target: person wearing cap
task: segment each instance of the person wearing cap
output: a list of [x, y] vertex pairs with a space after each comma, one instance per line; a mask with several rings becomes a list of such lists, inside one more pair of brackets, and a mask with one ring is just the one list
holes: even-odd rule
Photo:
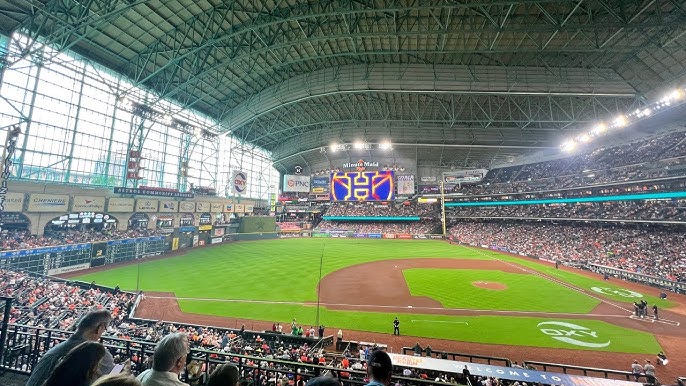
[[399, 326], [400, 323], [398, 317], [396, 316], [393, 322], [394, 329], [393, 331], [393, 335], [400, 335]]
[[634, 360], [632, 366], [631, 364], [631, 369], [632, 373], [634, 376], [635, 381], [638, 382], [643, 372], [643, 367], [639, 364], [637, 360]]
[[376, 386], [389, 386], [391, 382], [392, 372], [392, 363], [389, 355], [384, 350], [375, 350], [369, 355], [367, 363], [367, 374], [370, 381], [367, 385]]
[[656, 383], [655, 382], [655, 369], [654, 365], [652, 365], [650, 360], [645, 360], [646, 364], [644, 366], [644, 371], [647, 381], [647, 383], [652, 384]]

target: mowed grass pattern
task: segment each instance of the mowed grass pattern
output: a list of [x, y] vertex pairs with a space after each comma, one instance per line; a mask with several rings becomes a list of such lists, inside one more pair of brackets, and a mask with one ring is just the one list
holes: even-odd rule
[[[413, 296], [428, 296], [438, 301], [446, 308], [555, 312], [574, 313], [588, 313], [601, 302], [588, 296], [582, 296], [576, 291], [560, 284], [554, 283], [543, 277], [524, 273], [513, 273], [494, 270], [450, 269], [421, 269], [404, 269], [403, 274]], [[488, 289], [476, 286], [473, 282], [490, 282], [504, 284], [507, 288], [503, 290]], [[541, 296], [541, 290], [545, 290], [545, 296]]]
[[[322, 276], [348, 266], [374, 261], [404, 258], [451, 258], [480, 260], [496, 258], [528, 266], [537, 270], [547, 270], [544, 266], [512, 257], [431, 240], [300, 239], [288, 239], [235, 243], [209, 248], [190, 250], [186, 254], [113, 269], [81, 276], [80, 280], [133, 290], [138, 288], [148, 291], [173, 292], [178, 297], [181, 308], [186, 312], [258, 320], [288, 322], [295, 317], [304, 325], [314, 325], [316, 321], [316, 297], [320, 258], [322, 262]], [[539, 322], [562, 319], [492, 316], [463, 317], [422, 314], [420, 310], [398, 310], [390, 309], [386, 312], [346, 311], [331, 310], [321, 307], [319, 323], [338, 328], [387, 333], [392, 333], [392, 317], [399, 314], [402, 334], [475, 342], [575, 349], [583, 349], [552, 339], [537, 328]], [[596, 350], [622, 352], [651, 353], [659, 351], [660, 347], [652, 335], [593, 320], [584, 320], [588, 327], [597, 329], [598, 336], [609, 339], [613, 344]], [[543, 280], [544, 287], [535, 289], [536, 302], [555, 303], [556, 292], [549, 289], [558, 285]], [[483, 298], [472, 308], [483, 309], [497, 307], [489, 305], [488, 299]], [[576, 299], [567, 303], [589, 304], [586, 296], [578, 293]], [[581, 283], [588, 284], [582, 276], [574, 275], [573, 279]], [[448, 300], [448, 293], [434, 295]], [[529, 297], [514, 302], [529, 302]], [[596, 285], [604, 282], [590, 279]], [[435, 281], [444, 281], [443, 277], [436, 277]], [[463, 294], [455, 293], [455, 298], [460, 298]], [[357, 303], [357, 299], [350, 299], [351, 304]]]

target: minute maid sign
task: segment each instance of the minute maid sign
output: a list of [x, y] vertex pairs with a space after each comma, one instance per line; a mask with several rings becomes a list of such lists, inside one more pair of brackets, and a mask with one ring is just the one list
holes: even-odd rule
[[30, 194], [29, 199], [28, 212], [68, 212], [69, 196], [67, 195], [41, 194]]

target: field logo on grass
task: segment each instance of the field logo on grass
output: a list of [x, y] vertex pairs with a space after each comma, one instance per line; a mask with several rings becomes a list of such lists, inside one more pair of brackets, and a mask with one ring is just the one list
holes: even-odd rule
[[637, 292], [625, 289], [618, 288], [602, 287], [592, 287], [591, 289], [596, 292], [606, 295], [614, 295], [622, 297], [633, 298], [642, 298], [643, 296], [642, 294]]
[[540, 331], [556, 340], [573, 345], [591, 348], [602, 348], [610, 345], [610, 340], [602, 343], [598, 342], [599, 338], [597, 332], [593, 331], [586, 327], [571, 323], [556, 321], [552, 321], [550, 322], [542, 322], [537, 325], [539, 327]]

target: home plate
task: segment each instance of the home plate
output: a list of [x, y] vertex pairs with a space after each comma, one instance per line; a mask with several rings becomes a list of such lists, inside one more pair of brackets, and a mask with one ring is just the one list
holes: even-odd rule
[[407, 308], [413, 308], [413, 306], [412, 305], [408, 305]]

